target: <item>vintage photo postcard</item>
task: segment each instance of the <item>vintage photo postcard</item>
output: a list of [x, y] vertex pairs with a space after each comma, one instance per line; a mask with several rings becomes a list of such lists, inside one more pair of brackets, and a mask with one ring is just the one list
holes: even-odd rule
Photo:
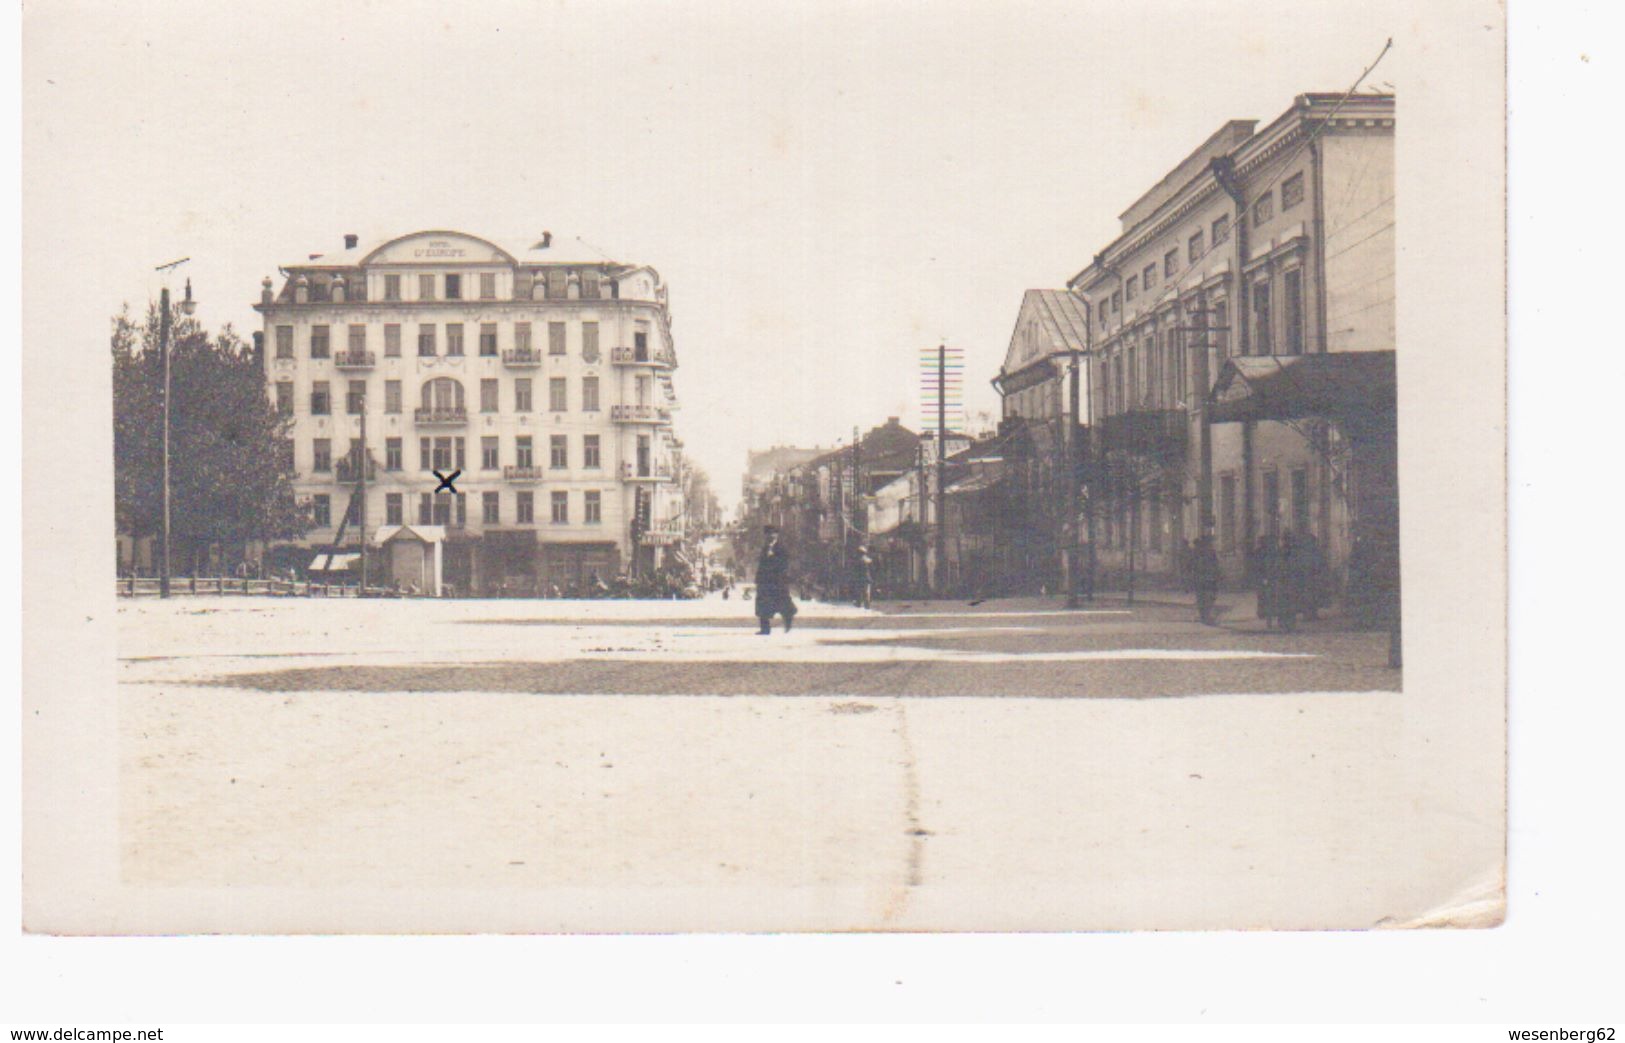
[[1494, 927], [1506, 915], [1504, 10], [1488, 0], [1397, 3], [802, 2], [141, 5], [41, 0], [24, 9], [24, 928], [46, 934], [1161, 930]]

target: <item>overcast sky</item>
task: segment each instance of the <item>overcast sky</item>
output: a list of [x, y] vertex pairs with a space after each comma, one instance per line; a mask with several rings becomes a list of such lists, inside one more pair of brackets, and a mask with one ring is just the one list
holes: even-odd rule
[[1274, 118], [1303, 90], [1344, 90], [1393, 34], [1398, 45], [1373, 79], [1397, 82], [1404, 28], [1384, 21], [1383, 4], [803, 3], [493, 3], [450, 5], [282, 0], [258, 13], [238, 4], [43, 4], [25, 13], [25, 254], [46, 236], [76, 264], [29, 278], [50, 283], [24, 307], [62, 307], [65, 331], [103, 350], [106, 316], [157, 295], [153, 265], [187, 255], [203, 322], [254, 330], [259, 281], [278, 265], [339, 248], [347, 231], [369, 238], [444, 227], [505, 240], [578, 237], [617, 260], [653, 264], [669, 283], [678, 354], [679, 432], [730, 503], [749, 447], [831, 443], [893, 414], [917, 422], [916, 349], [946, 340], [965, 349], [969, 409], [997, 410], [991, 387], [1026, 287], [1059, 287], [1118, 233], [1118, 214], [1227, 118]]

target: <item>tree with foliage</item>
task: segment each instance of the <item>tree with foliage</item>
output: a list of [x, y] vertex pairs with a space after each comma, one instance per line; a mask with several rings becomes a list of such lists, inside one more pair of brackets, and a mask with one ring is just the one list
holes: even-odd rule
[[[310, 528], [309, 512], [297, 504], [284, 463], [283, 447], [290, 424], [266, 397], [263, 373], [252, 347], [226, 326], [215, 338], [177, 307], [172, 310], [170, 463], [171, 485], [171, 552], [175, 571], [183, 574], [207, 559], [209, 546], [296, 537]], [[162, 532], [162, 439], [163, 371], [157, 306], [153, 306], [139, 325], [125, 308], [112, 323], [115, 490], [116, 530], [139, 539]]]

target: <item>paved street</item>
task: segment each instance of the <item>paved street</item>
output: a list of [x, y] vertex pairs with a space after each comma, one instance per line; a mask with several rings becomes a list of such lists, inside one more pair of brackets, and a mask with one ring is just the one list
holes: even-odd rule
[[[1258, 926], [1363, 925], [1453, 900], [1454, 895], [1412, 892], [1413, 882], [1470, 877], [1496, 857], [1435, 842], [1427, 823], [1480, 814], [1478, 791], [1447, 786], [1430, 801], [1428, 744], [1445, 738], [1401, 695], [1383, 635], [1327, 631], [1268, 635], [1250, 618], [1212, 629], [1194, 624], [1188, 607], [1104, 602], [1074, 613], [1042, 600], [888, 605], [874, 612], [808, 603], [791, 634], [755, 635], [748, 603], [714, 597], [695, 602], [375, 601], [208, 598], [120, 602], [123, 872], [127, 883], [256, 886], [514, 887], [522, 890], [492, 929], [669, 926], [803, 927], [1219, 925], [1252, 908]], [[576, 899], [608, 887], [621, 897], [608, 905]]]

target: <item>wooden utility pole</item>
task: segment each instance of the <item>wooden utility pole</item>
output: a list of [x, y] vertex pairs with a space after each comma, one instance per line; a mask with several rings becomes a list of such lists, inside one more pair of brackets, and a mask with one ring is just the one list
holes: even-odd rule
[[946, 552], [946, 374], [946, 345], [939, 345], [937, 373], [938, 379], [937, 397], [938, 413], [937, 435], [938, 447], [937, 452], [936, 525], [936, 562], [935, 585], [939, 594], [945, 592], [947, 559]]
[[166, 284], [160, 291], [160, 329], [159, 334], [162, 374], [162, 508], [160, 562], [160, 596], [167, 599], [170, 595], [171, 575], [171, 492], [170, 459], [171, 403], [171, 326], [169, 289]]

